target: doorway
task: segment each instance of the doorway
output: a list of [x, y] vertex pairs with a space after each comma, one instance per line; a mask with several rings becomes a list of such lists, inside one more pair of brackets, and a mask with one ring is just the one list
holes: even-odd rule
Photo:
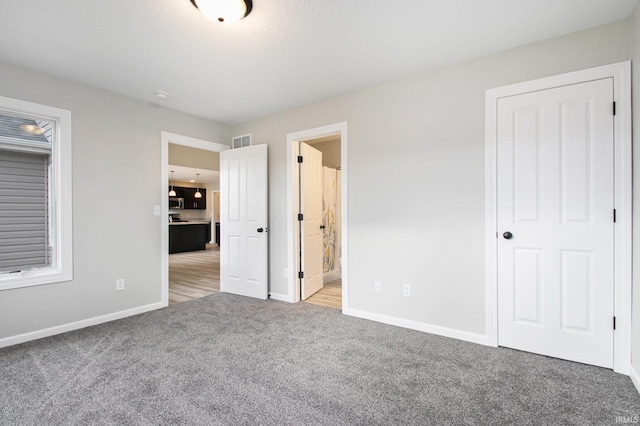
[[490, 343], [575, 361], [611, 368], [625, 374], [630, 364], [631, 168], [629, 63], [620, 63], [490, 90], [487, 94], [487, 250], [488, 317], [487, 332]]
[[[214, 190], [219, 190], [220, 174], [218, 153], [169, 143], [169, 150], [169, 240], [169, 305], [204, 297], [220, 291], [220, 253], [215, 234], [216, 224], [220, 222], [214, 220], [215, 202]], [[195, 197], [199, 191], [200, 197]]]
[[[161, 131], [161, 302], [164, 306], [205, 296], [217, 290], [212, 288], [217, 284], [219, 290], [220, 262], [219, 246], [215, 242], [215, 213], [213, 191], [219, 188], [219, 172], [214, 173], [208, 164], [190, 162], [190, 153], [218, 153], [230, 148], [225, 145]], [[199, 208], [195, 199], [190, 202], [195, 203], [191, 209], [170, 209], [167, 193], [167, 186], [169, 178], [174, 182], [174, 188], [200, 189], [206, 200], [206, 208]], [[169, 236], [170, 227], [174, 227], [191, 240], [192, 234], [203, 241], [197, 243], [204, 244], [204, 250], [182, 251], [170, 254]], [[206, 182], [189, 182], [196, 179], [196, 172], [203, 176]], [[185, 220], [188, 222], [169, 222], [170, 217], [179, 221]], [[173, 180], [170, 176], [170, 170], [174, 170]], [[189, 197], [185, 196], [176, 198], [184, 198], [183, 203]], [[206, 156], [200, 155], [200, 159]]]
[[341, 185], [340, 134], [299, 142], [299, 169], [300, 211], [303, 215], [300, 225], [301, 256], [300, 267], [305, 276], [300, 281], [301, 298], [308, 303], [335, 308], [342, 308], [341, 253]]
[[[348, 258], [346, 188], [347, 123], [336, 124], [294, 133], [288, 135], [288, 153], [290, 161], [287, 175], [289, 192], [288, 197], [289, 212], [288, 239], [289, 265], [285, 274], [289, 279], [289, 297], [285, 300], [296, 302], [305, 299], [311, 303], [345, 309], [348, 305]], [[306, 173], [304, 159], [299, 163], [299, 156], [306, 151], [310, 162], [312, 156], [317, 164], [312, 166], [307, 163]], [[305, 281], [305, 277], [314, 277], [315, 285]], [[307, 182], [313, 181], [312, 188], [305, 184], [305, 178]], [[319, 211], [311, 214], [311, 208]], [[308, 175], [313, 168], [312, 176]]]

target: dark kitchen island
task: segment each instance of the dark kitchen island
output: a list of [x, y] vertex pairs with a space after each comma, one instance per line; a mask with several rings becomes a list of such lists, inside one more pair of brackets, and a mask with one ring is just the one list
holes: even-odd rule
[[192, 251], [202, 250], [206, 250], [206, 243], [210, 241], [211, 237], [211, 224], [207, 221], [191, 221], [187, 222], [177, 222], [169, 223], [169, 254]]

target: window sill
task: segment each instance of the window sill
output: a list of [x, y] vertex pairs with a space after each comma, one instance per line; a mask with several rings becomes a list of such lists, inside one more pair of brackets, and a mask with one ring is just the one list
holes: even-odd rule
[[59, 269], [51, 268], [37, 271], [14, 273], [0, 275], [0, 291], [49, 284], [70, 281], [74, 278], [72, 272], [66, 272]]

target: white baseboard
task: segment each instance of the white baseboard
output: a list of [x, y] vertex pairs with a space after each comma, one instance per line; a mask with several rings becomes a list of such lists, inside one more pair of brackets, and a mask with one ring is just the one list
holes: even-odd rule
[[161, 302], [146, 305], [126, 310], [78, 321], [48, 328], [8, 337], [0, 339], [0, 348], [14, 345], [55, 335], [91, 326], [116, 320], [158, 309], [165, 307], [167, 306]]
[[293, 303], [293, 299], [291, 296], [287, 295], [280, 294], [276, 293], [269, 293], [269, 298], [280, 301], [291, 303]]
[[323, 284], [325, 284], [336, 280], [341, 278], [341, 274], [340, 271], [330, 271], [332, 272], [328, 272], [324, 273], [323, 278]]
[[465, 341], [489, 346], [488, 338], [486, 335], [468, 332], [449, 328], [410, 320], [353, 309], [343, 309], [344, 314], [387, 324], [420, 331]]
[[638, 392], [640, 393], [640, 376], [636, 370], [633, 365], [632, 365], [628, 367], [629, 375]]

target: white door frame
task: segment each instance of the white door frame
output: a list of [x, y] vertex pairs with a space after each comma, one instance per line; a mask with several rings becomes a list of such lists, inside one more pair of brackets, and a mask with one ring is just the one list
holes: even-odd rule
[[487, 343], [492, 346], [498, 346], [497, 220], [497, 160], [496, 141], [497, 103], [500, 98], [605, 78], [612, 78], [613, 82], [616, 111], [614, 118], [614, 193], [617, 218], [614, 231], [614, 314], [616, 318], [616, 330], [614, 334], [614, 371], [624, 374], [629, 374], [631, 362], [632, 252], [632, 171], [631, 94], [631, 62], [627, 61], [487, 90], [486, 94], [485, 139], [485, 202], [486, 294], [486, 323]]
[[216, 234], [215, 225], [216, 221], [215, 220], [216, 212], [214, 200], [215, 198], [215, 194], [220, 192], [220, 190], [214, 190], [212, 191], [211, 192], [212, 208], [211, 225], [212, 223], [211, 238], [211, 243], [215, 243], [215, 238]]
[[169, 248], [168, 239], [169, 232], [168, 211], [167, 178], [169, 170], [169, 143], [215, 152], [221, 152], [230, 148], [229, 146], [213, 142], [172, 133], [161, 130], [161, 164], [160, 183], [161, 217], [160, 223], [161, 229], [160, 257], [161, 261], [161, 303], [163, 307], [168, 306], [169, 300], [169, 273], [168, 260], [169, 256], [168, 252]]
[[[288, 295], [279, 298], [293, 303], [300, 301], [300, 289], [297, 276], [299, 261], [299, 249], [298, 232], [299, 224], [297, 217], [299, 206], [299, 166], [297, 162], [299, 143], [310, 140], [333, 135], [340, 135], [341, 143], [341, 183], [342, 195], [341, 199], [342, 207], [341, 222], [342, 262], [341, 266], [342, 282], [342, 309], [344, 313], [348, 308], [348, 269], [349, 265], [348, 258], [348, 199], [347, 194], [348, 190], [347, 179], [347, 122], [338, 123], [287, 134], [287, 257], [288, 261], [286, 275], [288, 282]], [[272, 299], [278, 298], [271, 294]]]

